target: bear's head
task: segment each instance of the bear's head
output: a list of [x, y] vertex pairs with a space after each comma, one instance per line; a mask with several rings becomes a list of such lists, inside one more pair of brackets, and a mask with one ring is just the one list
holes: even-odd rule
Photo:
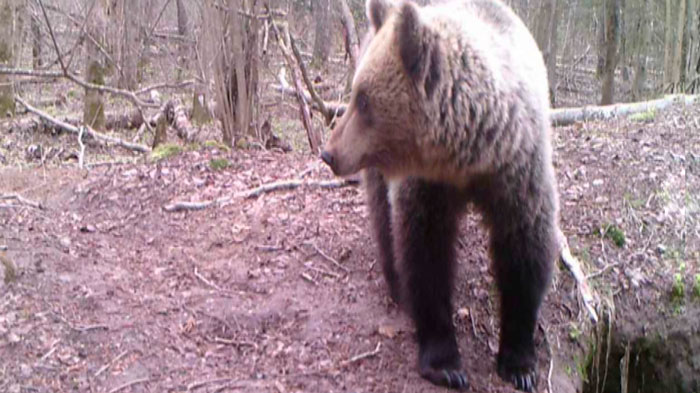
[[422, 19], [421, 10], [413, 3], [407, 0], [397, 4], [390, 0], [367, 0], [367, 16], [370, 22], [372, 38], [360, 59], [354, 77], [350, 102], [345, 113], [338, 122], [320, 157], [339, 176], [347, 176], [368, 167], [377, 167], [387, 176], [418, 174], [426, 164], [428, 128], [425, 106], [438, 83], [441, 58], [434, 34]]

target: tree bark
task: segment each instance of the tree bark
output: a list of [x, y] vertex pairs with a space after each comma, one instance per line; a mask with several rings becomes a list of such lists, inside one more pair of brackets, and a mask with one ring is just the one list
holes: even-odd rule
[[[187, 11], [183, 0], [176, 0], [177, 12], [177, 17], [178, 35], [183, 38], [187, 37], [189, 33], [189, 27]], [[187, 41], [183, 39], [178, 44], [178, 69], [177, 71], [178, 79], [182, 79], [183, 71], [187, 69], [188, 65], [189, 46]]]
[[[85, 89], [84, 107], [83, 116], [83, 122], [90, 127], [100, 131], [105, 129], [104, 98], [102, 92], [92, 89]], [[105, 79], [105, 61], [104, 57], [96, 43], [91, 40], [86, 40], [87, 51], [86, 56], [86, 67], [85, 76], [86, 82], [98, 85], [104, 85]], [[104, 0], [96, 0], [90, 20], [88, 22], [87, 30], [96, 41], [105, 36], [106, 22], [106, 9]]]
[[620, 21], [620, 0], [607, 0], [606, 8], [606, 44], [605, 61], [602, 90], [601, 105], [609, 105], [614, 102], [615, 76], [615, 70], [617, 65], [618, 51], [618, 40]]
[[672, 72], [673, 64], [673, 30], [672, 0], [665, 0], [665, 29], [664, 50], [663, 87], [665, 88], [673, 82], [673, 70]]
[[[16, 0], [0, 0], [0, 66], [9, 67], [13, 67], [14, 53], [14, 40], [16, 35], [14, 30], [16, 13]], [[7, 115], [14, 116], [16, 108], [14, 98], [14, 85], [10, 76], [4, 75], [0, 75], [0, 117], [6, 117]]]
[[640, 101], [644, 97], [644, 93], [647, 75], [647, 61], [648, 57], [647, 52], [651, 44], [651, 29], [649, 25], [649, 0], [642, 0], [636, 32], [637, 40], [635, 50], [636, 55], [634, 67], [635, 67], [633, 83], [632, 84], [632, 101]]
[[344, 41], [346, 53], [349, 58], [348, 76], [346, 82], [345, 93], [349, 94], [352, 88], [352, 84], [359, 55], [359, 50], [360, 44], [354, 19], [352, 12], [346, 0], [340, 0], [340, 19], [343, 30]]
[[602, 77], [603, 75], [605, 63], [606, 43], [607, 13], [607, 2], [613, 0], [601, 0], [600, 13], [601, 16], [598, 21], [596, 33], [597, 49], [596, 76], [598, 78]]
[[39, 18], [36, 12], [32, 12], [31, 19], [32, 47], [32, 61], [33, 69], [37, 70], [41, 67], [43, 63], [42, 54], [42, 37]]
[[313, 54], [313, 65], [320, 67], [325, 67], [330, 56], [332, 41], [331, 4], [331, 0], [315, 0], [313, 4], [313, 11], [315, 27], [315, 36]]
[[682, 86], [684, 81], [685, 67], [683, 47], [683, 43], [685, 34], [686, 14], [686, 0], [679, 0], [677, 17], [676, 20], [676, 30], [674, 46], [673, 77], [673, 83], [678, 86]]
[[553, 107], [557, 99], [555, 98], [557, 78], [556, 73], [557, 41], [557, 26], [562, 7], [557, 5], [557, 0], [543, 0], [537, 17], [536, 40], [542, 53], [547, 69], [549, 83], [550, 97], [550, 102]]

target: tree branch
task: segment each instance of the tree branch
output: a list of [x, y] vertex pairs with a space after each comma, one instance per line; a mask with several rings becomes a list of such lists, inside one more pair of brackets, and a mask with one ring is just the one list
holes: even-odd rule
[[[83, 126], [85, 129], [85, 133], [93, 138], [102, 142], [111, 143], [124, 148], [127, 149], [143, 153], [147, 153], [151, 151], [151, 149], [143, 145], [127, 142], [117, 138], [96, 132], [91, 127]], [[28, 111], [57, 126], [58, 128], [72, 133], [78, 135], [80, 134], [80, 129], [74, 126], [59, 120], [40, 110], [32, 106], [18, 96], [15, 96], [15, 101], [24, 106]]]
[[167, 212], [172, 212], [202, 210], [214, 206], [226, 205], [235, 199], [247, 199], [254, 198], [266, 193], [284, 190], [292, 190], [300, 187], [311, 188], [332, 189], [341, 188], [358, 184], [358, 182], [353, 180], [340, 179], [320, 181], [309, 180], [309, 181], [298, 180], [287, 180], [264, 184], [258, 187], [229, 196], [207, 201], [197, 202], [177, 201], [162, 207]]

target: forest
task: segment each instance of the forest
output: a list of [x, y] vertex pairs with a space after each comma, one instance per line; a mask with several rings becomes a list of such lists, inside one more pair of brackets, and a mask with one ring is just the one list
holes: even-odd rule
[[[446, 392], [419, 377], [414, 326], [408, 312], [390, 298], [373, 238], [362, 176], [336, 177], [318, 156], [350, 105], [354, 78], [371, 28], [364, 0], [0, 0], [0, 392]], [[504, 3], [524, 22], [540, 49], [549, 82], [553, 156], [559, 200], [560, 251], [535, 331], [538, 392], [700, 392], [700, 0], [477, 0]], [[483, 218], [472, 208], [459, 222], [452, 319], [470, 392], [515, 392], [513, 386], [499, 378], [496, 362], [499, 346], [498, 292]], [[429, 7], [449, 0], [398, 0]]]

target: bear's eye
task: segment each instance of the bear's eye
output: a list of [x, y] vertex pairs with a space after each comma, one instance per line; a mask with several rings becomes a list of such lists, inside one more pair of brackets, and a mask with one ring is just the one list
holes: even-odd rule
[[357, 96], [357, 105], [358, 109], [361, 113], [365, 113], [367, 110], [369, 106], [369, 98], [366, 93], [363, 92], [359, 92]]

